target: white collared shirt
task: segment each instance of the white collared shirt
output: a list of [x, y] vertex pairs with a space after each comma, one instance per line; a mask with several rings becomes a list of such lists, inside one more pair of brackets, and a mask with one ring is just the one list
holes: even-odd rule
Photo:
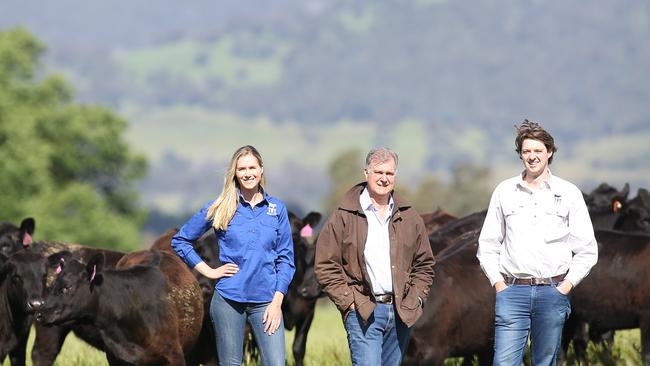
[[360, 196], [360, 204], [366, 216], [368, 224], [368, 233], [364, 251], [364, 257], [365, 263], [374, 294], [393, 293], [390, 257], [389, 227], [394, 204], [392, 196], [389, 201], [389, 211], [387, 217], [382, 221], [377, 208], [375, 208], [370, 198], [367, 188], [365, 188]]
[[598, 249], [588, 211], [581, 191], [571, 183], [553, 175], [537, 189], [530, 189], [523, 179], [523, 174], [503, 181], [499, 184], [493, 193], [479, 239], [479, 247], [477, 255], [483, 270], [492, 285], [504, 279], [502, 274], [518, 278], [547, 278], [566, 273], [566, 278], [575, 286], [586, 276], [597, 261]]

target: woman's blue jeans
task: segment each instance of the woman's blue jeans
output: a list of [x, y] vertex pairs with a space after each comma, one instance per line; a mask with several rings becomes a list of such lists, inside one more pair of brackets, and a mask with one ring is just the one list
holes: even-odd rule
[[268, 366], [285, 366], [285, 342], [284, 327], [283, 320], [275, 333], [271, 335], [264, 333], [264, 325], [262, 321], [264, 312], [269, 303], [241, 303], [223, 298], [216, 290], [211, 300], [210, 313], [215, 333], [218, 358], [221, 366], [242, 366], [245, 325], [247, 319], [251, 327], [252, 331], [260, 351], [263, 365]]
[[497, 293], [495, 309], [495, 352], [493, 365], [521, 365], [529, 334], [531, 342], [531, 363], [536, 366], [547, 365], [555, 365], [560, 345], [563, 326], [571, 311], [569, 298], [558, 291], [555, 285], [510, 285], [509, 287]]

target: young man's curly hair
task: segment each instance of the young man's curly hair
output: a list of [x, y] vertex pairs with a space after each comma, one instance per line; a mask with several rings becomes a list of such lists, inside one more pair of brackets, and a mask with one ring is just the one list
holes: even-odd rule
[[515, 140], [515, 150], [521, 158], [521, 148], [524, 140], [527, 139], [537, 140], [543, 143], [548, 151], [554, 154], [549, 158], [548, 163], [551, 163], [557, 150], [554, 142], [554, 138], [536, 122], [525, 119], [523, 123], [519, 126], [514, 125], [517, 132]]

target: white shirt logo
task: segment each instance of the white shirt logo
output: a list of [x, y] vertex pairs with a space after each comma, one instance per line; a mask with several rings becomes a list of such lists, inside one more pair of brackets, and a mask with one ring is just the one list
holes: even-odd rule
[[268, 209], [267, 211], [267, 215], [276, 216], [277, 214], [277, 205], [273, 203], [269, 203]]

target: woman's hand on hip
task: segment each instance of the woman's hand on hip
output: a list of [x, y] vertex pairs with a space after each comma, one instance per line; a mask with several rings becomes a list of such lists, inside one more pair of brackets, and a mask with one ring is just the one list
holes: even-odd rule
[[209, 266], [204, 262], [200, 262], [193, 268], [204, 276], [211, 279], [218, 279], [224, 277], [231, 277], [239, 271], [238, 266], [233, 263], [227, 263], [215, 269]]

